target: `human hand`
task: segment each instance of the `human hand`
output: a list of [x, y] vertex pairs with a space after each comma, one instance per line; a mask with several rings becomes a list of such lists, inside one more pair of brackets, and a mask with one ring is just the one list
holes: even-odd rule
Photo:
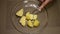
[[48, 2], [49, 3], [53, 0], [39, 0], [41, 3], [42, 1], [42, 3], [38, 9], [39, 9], [40, 12], [47, 4], [48, 6]]

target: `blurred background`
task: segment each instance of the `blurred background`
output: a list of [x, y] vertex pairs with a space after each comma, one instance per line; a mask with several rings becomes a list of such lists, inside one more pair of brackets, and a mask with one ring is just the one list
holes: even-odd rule
[[[0, 0], [0, 34], [23, 34], [15, 30], [11, 24], [10, 16], [11, 15], [7, 16], [7, 12], [8, 14], [11, 7], [12, 7], [17, 3], [23, 1], [21, 0]], [[60, 0], [53, 0], [53, 1], [50, 6], [51, 7], [47, 6], [48, 16], [48, 24], [46, 28], [42, 30], [44, 31], [40, 32], [40, 34], [60, 34]]]

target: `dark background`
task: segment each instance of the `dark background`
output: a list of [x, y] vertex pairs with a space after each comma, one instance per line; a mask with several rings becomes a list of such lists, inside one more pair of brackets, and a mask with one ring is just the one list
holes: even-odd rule
[[[13, 25], [12, 27], [11, 22], [9, 18], [9, 16], [7, 16], [8, 11], [9, 13], [9, 8], [11, 7], [18, 2], [21, 2], [21, 0], [0, 0], [0, 34], [22, 34], [18, 32], [13, 28]], [[48, 26], [44, 29], [43, 30], [41, 33], [42, 34], [60, 34], [60, 0], [57, 0], [54, 4], [54, 5], [47, 9], [48, 13], [48, 18], [49, 18], [48, 22]]]

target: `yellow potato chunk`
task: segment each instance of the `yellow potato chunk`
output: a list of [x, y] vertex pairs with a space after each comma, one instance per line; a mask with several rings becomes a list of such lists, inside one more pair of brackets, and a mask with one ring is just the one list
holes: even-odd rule
[[39, 27], [40, 22], [37, 20], [35, 20], [33, 25], [37, 27], [38, 25]]
[[32, 15], [34, 14], [30, 14], [30, 19], [32, 20], [34, 16]]
[[19, 21], [23, 27], [24, 26], [26, 25], [26, 17], [24, 16], [23, 15]]
[[26, 15], [26, 19], [30, 19], [30, 12], [27, 12]]
[[37, 15], [31, 14], [29, 13], [31, 12], [27, 12], [26, 14], [26, 18], [31, 20], [34, 19], [34, 20], [37, 19]]
[[18, 16], [23, 16], [23, 11], [25, 10], [22, 9], [16, 12], [17, 17]]
[[33, 17], [34, 20], [37, 19], [37, 15], [34, 15], [34, 19]]
[[33, 14], [29, 14], [31, 13], [29, 12], [26, 13], [26, 18], [29, 19], [33, 20], [31, 19], [33, 19]]
[[27, 23], [27, 24], [29, 27], [33, 27], [33, 24], [31, 20], [30, 19]]

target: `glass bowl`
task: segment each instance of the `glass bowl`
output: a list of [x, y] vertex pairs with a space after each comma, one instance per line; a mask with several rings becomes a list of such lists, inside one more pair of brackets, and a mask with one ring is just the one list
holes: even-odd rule
[[[28, 8], [29, 8], [30, 11], [33, 11], [34, 10], [34, 8], [30, 8], [29, 6], [28, 8], [24, 8], [24, 4], [18, 3], [16, 5], [14, 5], [14, 7], [11, 8], [11, 20], [12, 20], [12, 25], [13, 25], [13, 27], [19, 32], [23, 34], [37, 34], [40, 33], [46, 26], [47, 25], [47, 21], [49, 21], [47, 20], [47, 11], [45, 9], [42, 10], [43, 11], [37, 14], [38, 15], [38, 19], [40, 21], [40, 25], [37, 27], [36, 28], [30, 28], [26, 26], [25, 27], [22, 27], [22, 25], [18, 22], [19, 18], [16, 16], [16, 12], [22, 8], [24, 8], [26, 10], [23, 12], [26, 13], [26, 11], [28, 11]], [[33, 10], [32, 10], [33, 9]]]

